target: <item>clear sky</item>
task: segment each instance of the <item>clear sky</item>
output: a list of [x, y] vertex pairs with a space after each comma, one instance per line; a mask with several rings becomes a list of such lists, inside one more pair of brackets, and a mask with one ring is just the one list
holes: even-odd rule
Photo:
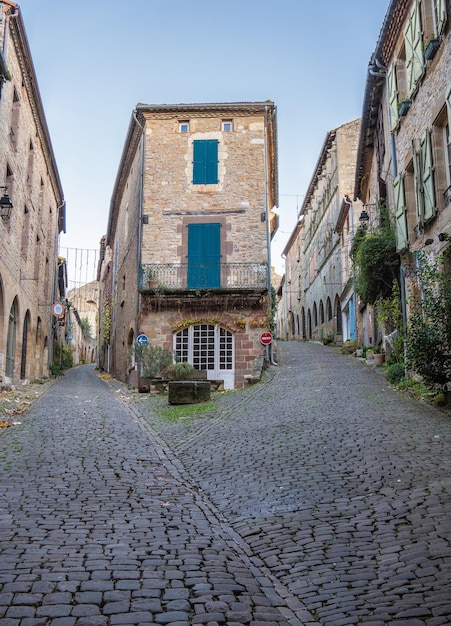
[[106, 231], [111, 195], [132, 111], [137, 103], [158, 104], [274, 100], [278, 110], [278, 147], [279, 153], [280, 227], [273, 244], [272, 264], [280, 274], [284, 271], [281, 253], [295, 224], [298, 208], [301, 204], [327, 132], [360, 117], [369, 59], [376, 45], [390, 0], [226, 0], [134, 0], [128, 3], [121, 0], [19, 0], [67, 205], [67, 233], [61, 236], [61, 252], [68, 248], [98, 249], [100, 239]]

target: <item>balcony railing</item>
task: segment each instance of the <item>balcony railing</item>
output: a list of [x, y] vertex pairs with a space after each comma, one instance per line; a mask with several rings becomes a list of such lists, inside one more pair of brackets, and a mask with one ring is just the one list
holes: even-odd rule
[[163, 291], [216, 290], [255, 290], [264, 291], [268, 286], [268, 267], [266, 263], [217, 263], [207, 264], [203, 263], [159, 264], [141, 264], [139, 274], [139, 291], [151, 291], [158, 290]]

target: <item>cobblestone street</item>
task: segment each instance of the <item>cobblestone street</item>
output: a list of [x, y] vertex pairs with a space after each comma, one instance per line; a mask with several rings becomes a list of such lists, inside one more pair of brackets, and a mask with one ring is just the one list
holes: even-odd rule
[[129, 391], [118, 381], [101, 381], [91, 366], [77, 367], [51, 386], [13, 426], [0, 432], [0, 560], [0, 626], [101, 626], [154, 623], [186, 625], [191, 623], [311, 626], [315, 625], [436, 626], [451, 624], [451, 458], [451, 422], [449, 412], [410, 399], [389, 388], [384, 375], [334, 348], [311, 343], [280, 343], [278, 367], [270, 367], [261, 383], [244, 390], [214, 395], [213, 409], [204, 416], [169, 419], [160, 413], [165, 399]]

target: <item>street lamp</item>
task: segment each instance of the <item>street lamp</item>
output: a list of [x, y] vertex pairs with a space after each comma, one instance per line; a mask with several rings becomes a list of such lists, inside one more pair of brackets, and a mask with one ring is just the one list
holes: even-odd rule
[[7, 192], [8, 190], [7, 186], [0, 186], [3, 191], [3, 195], [0, 199], [0, 214], [3, 221], [9, 221], [11, 213], [13, 206], [12, 202]]
[[362, 224], [367, 223], [369, 220], [369, 216], [365, 209], [363, 209], [359, 217], [359, 222]]

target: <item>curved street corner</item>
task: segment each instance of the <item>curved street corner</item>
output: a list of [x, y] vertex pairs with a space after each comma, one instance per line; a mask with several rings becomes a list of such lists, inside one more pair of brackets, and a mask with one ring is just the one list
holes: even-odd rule
[[0, 549], [0, 622], [2, 626], [102, 626], [149, 623], [172, 624], [324, 625], [435, 626], [451, 624], [451, 483], [450, 462], [451, 422], [447, 412], [410, 399], [390, 388], [384, 376], [334, 348], [314, 343], [285, 342], [278, 345], [279, 365], [268, 368], [261, 383], [240, 391], [214, 394], [211, 411], [170, 420], [161, 409], [165, 398], [131, 392], [116, 381], [102, 381], [90, 365], [73, 369], [49, 388], [14, 425], [0, 432]]

